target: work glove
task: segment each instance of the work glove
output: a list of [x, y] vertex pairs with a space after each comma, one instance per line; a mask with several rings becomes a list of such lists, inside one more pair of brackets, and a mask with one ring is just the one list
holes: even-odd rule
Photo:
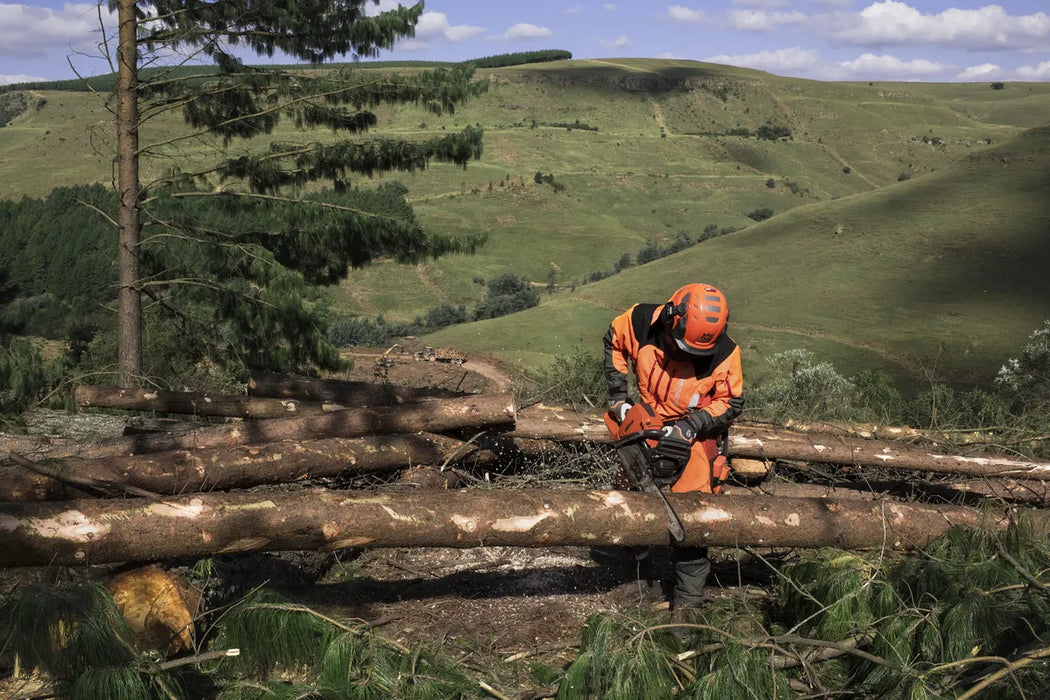
[[627, 412], [632, 406], [632, 404], [624, 400], [610, 402], [609, 414], [618, 424], [622, 422]]
[[[653, 451], [654, 463], [663, 463], [673, 465], [676, 470], [689, 459], [694, 434], [688, 425], [682, 425], [684, 419], [675, 423], [664, 426], [662, 433]], [[667, 470], [666, 465], [662, 471]]]
[[684, 433], [688, 432], [690, 440], [710, 438], [715, 432], [715, 420], [710, 413], [701, 409], [696, 409], [691, 411], [684, 417], [674, 424], [680, 427]]

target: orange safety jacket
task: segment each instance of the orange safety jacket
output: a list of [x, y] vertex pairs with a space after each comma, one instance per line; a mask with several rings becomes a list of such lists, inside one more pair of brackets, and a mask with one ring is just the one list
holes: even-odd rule
[[[628, 399], [628, 374], [633, 365], [641, 400], [649, 404], [666, 424], [674, 423], [692, 411], [706, 411], [711, 418], [710, 428], [693, 443], [688, 463], [670, 490], [676, 492], [700, 491], [709, 493], [721, 491], [720, 483], [729, 475], [725, 457], [719, 454], [716, 438], [726, 431], [742, 410], [743, 381], [739, 346], [723, 332], [710, 356], [687, 358], [669, 351], [669, 335], [660, 318], [663, 304], [637, 304], [613, 320], [604, 338], [604, 367], [610, 395], [610, 403]], [[609, 427], [615, 440], [620, 437], [613, 422]]]

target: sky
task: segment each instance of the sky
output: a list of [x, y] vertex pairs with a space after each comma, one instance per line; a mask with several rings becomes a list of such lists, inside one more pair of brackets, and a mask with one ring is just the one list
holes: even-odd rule
[[[382, 53], [379, 60], [459, 61], [505, 53], [552, 49], [569, 50], [575, 59], [661, 58], [693, 60], [754, 68], [783, 76], [832, 81], [908, 81], [937, 82], [1050, 81], [1050, 4], [1043, 0], [1017, 0], [997, 5], [957, 0], [744, 0], [596, 2], [592, 1], [427, 0], [415, 36]], [[0, 2], [0, 84], [36, 80], [57, 80], [111, 72], [98, 50], [101, 43], [100, 18], [111, 34], [115, 23], [103, 4], [53, 1], [35, 0], [24, 3]], [[398, 0], [382, 0], [380, 8], [396, 6]], [[261, 63], [262, 59], [245, 57], [246, 63]], [[275, 62], [291, 62], [277, 55]]]

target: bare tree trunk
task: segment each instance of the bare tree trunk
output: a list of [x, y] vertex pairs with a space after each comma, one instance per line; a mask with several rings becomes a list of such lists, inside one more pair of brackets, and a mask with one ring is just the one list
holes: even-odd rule
[[91, 448], [90, 453], [95, 457], [140, 454], [187, 449], [191, 450], [292, 440], [305, 440], [335, 437], [351, 437], [395, 433], [438, 432], [467, 428], [485, 429], [512, 425], [514, 421], [513, 396], [506, 395], [470, 396], [440, 400], [430, 399], [402, 406], [344, 410], [327, 414], [292, 418], [236, 422], [205, 427], [180, 434], [149, 434], [126, 436], [106, 441], [105, 445]]
[[136, 1], [132, 0], [118, 0], [119, 41], [118, 46], [117, 105], [118, 190], [119, 198], [118, 225], [118, 381], [122, 387], [138, 386], [142, 370], [141, 297], [139, 267], [139, 205], [140, 193], [138, 152], [139, 146], [138, 82]]
[[[453, 491], [346, 491], [308, 490], [289, 492], [206, 494], [160, 499], [84, 500], [57, 503], [0, 504], [0, 566], [66, 565], [159, 560], [171, 557], [258, 550], [331, 550], [348, 547], [420, 547], [654, 545], [669, 544], [666, 514], [657, 496], [641, 492], [554, 490], [462, 489]], [[965, 507], [823, 499], [673, 494], [669, 496], [686, 527], [685, 545], [869, 548], [908, 549], [922, 546], [953, 525], [1003, 528], [1016, 513], [982, 511]], [[1046, 512], [1028, 511], [1023, 514], [1044, 529], [1049, 521]]]
[[463, 396], [443, 389], [402, 387], [387, 384], [331, 379], [312, 379], [270, 373], [254, 372], [249, 378], [248, 393], [257, 397], [284, 399], [351, 406], [372, 406], [411, 403], [430, 397]]
[[76, 458], [43, 461], [24, 466], [0, 466], [0, 502], [19, 502], [81, 498], [91, 495], [84, 490], [92, 485], [101, 495], [122, 496], [128, 486], [164, 495], [223, 490], [269, 484], [400, 469], [418, 465], [460, 464], [467, 457], [471, 463], [495, 459], [493, 455], [451, 438], [433, 434], [401, 435], [337, 438], [194, 450], [179, 450], [141, 455], [90, 459]]

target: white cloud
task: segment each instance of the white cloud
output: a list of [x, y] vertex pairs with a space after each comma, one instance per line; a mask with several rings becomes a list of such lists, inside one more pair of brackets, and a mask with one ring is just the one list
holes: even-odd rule
[[611, 40], [601, 40], [597, 43], [602, 46], [608, 48], [624, 48], [632, 44], [626, 35], [621, 35]]
[[728, 55], [724, 54], [708, 57], [701, 60], [708, 62], [747, 67], [777, 73], [805, 71], [816, 68], [819, 64], [818, 55], [814, 52], [796, 47], [773, 51], [766, 51], [750, 54]]
[[1045, 47], [1050, 39], [1050, 16], [1042, 12], [1026, 15], [1010, 15], [1002, 6], [990, 5], [976, 9], [960, 9], [952, 8], [936, 14], [926, 14], [904, 2], [896, 0], [879, 0], [853, 16], [834, 14], [830, 35], [837, 40], [850, 44], [866, 46], [933, 44], [969, 50], [1010, 49]]
[[674, 22], [695, 23], [702, 22], [707, 20], [707, 15], [701, 10], [695, 10], [679, 5], [672, 5], [667, 7], [667, 17]]
[[31, 82], [40, 82], [49, 80], [49, 79], [37, 76], [21, 74], [15, 75], [0, 75], [0, 85], [7, 85], [16, 83]]
[[[450, 25], [445, 14], [438, 12], [424, 12], [416, 26], [416, 38], [424, 41], [433, 38], [443, 38], [451, 42], [461, 42], [482, 34], [486, 31], [483, 27], [478, 27], [467, 25]], [[398, 48], [409, 48], [399, 41]]]
[[617, 8], [616, 4], [610, 3], [603, 4], [603, 9], [607, 12], [616, 12]]
[[584, 7], [580, 4], [576, 4], [561, 11], [565, 14], [577, 14], [583, 11]]
[[978, 65], [969, 67], [964, 70], [955, 76], [955, 80], [964, 82], [971, 81], [980, 81], [984, 80], [997, 79], [1003, 77], [1003, 71], [998, 65], [988, 63]]
[[732, 10], [727, 13], [727, 20], [730, 27], [734, 29], [748, 31], [769, 31], [783, 25], [794, 24], [801, 24], [807, 21], [807, 17], [801, 12], [769, 12], [762, 10]]
[[[62, 49], [80, 51], [94, 51], [101, 36], [99, 24], [98, 9], [94, 3], [68, 3], [58, 10], [21, 4], [0, 4], [0, 56], [43, 57], [51, 50]], [[112, 14], [102, 9], [103, 20], [110, 29], [115, 25]]]
[[509, 28], [503, 36], [508, 39], [531, 39], [548, 37], [554, 34], [549, 28], [527, 23], [518, 23]]
[[951, 69], [951, 66], [922, 59], [905, 61], [890, 55], [877, 55], [866, 53], [856, 59], [842, 62], [838, 64], [847, 74], [856, 78], [871, 78], [878, 77], [879, 79], [931, 77]]
[[1018, 68], [1017, 73], [1021, 78], [1029, 80], [1050, 80], [1050, 61], [1040, 63], [1035, 67], [1026, 65]]

